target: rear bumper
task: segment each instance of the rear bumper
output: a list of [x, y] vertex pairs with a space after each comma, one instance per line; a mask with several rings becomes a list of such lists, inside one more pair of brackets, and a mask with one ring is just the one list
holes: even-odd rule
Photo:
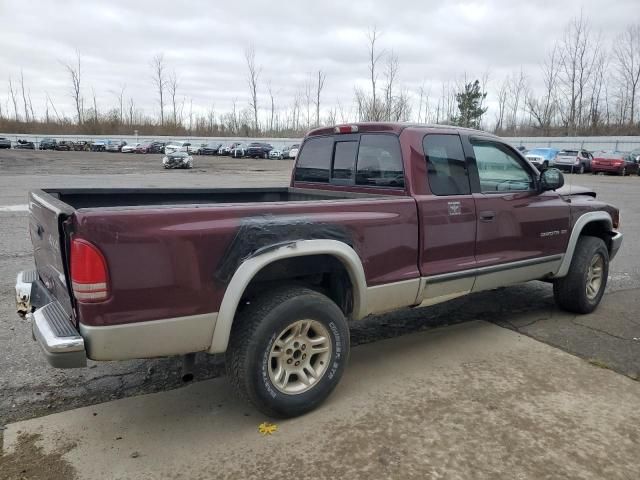
[[36, 271], [19, 272], [16, 282], [16, 297], [18, 313], [24, 315], [31, 321], [33, 338], [40, 344], [44, 355], [49, 364], [57, 368], [71, 368], [86, 367], [87, 359], [84, 340], [72, 324], [71, 320], [58, 301], [51, 298], [46, 290], [39, 280]]
[[597, 173], [603, 172], [606, 173], [618, 173], [618, 174], [622, 172], [623, 166], [619, 166], [599, 165], [593, 165], [592, 163], [592, 172]]

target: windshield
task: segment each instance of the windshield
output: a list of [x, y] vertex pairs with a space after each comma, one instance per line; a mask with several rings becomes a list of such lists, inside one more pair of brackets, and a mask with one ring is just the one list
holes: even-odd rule
[[564, 156], [576, 156], [578, 155], [578, 151], [574, 150], [564, 150], [560, 152], [559, 155]]

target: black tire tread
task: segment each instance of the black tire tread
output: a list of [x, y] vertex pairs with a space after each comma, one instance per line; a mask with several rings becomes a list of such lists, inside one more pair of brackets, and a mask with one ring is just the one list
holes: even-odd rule
[[558, 306], [567, 311], [580, 314], [589, 313], [595, 309], [600, 301], [601, 295], [593, 307], [586, 299], [586, 294], [584, 293], [583, 270], [587, 264], [591, 261], [593, 254], [601, 247], [605, 253], [605, 270], [603, 280], [605, 284], [601, 289], [605, 290], [608, 271], [608, 264], [609, 260], [607, 247], [603, 240], [597, 237], [584, 235], [579, 238], [574, 254], [568, 274], [565, 277], [554, 280], [554, 298]]
[[289, 285], [276, 288], [265, 292], [241, 312], [234, 321], [229, 341], [225, 355], [225, 364], [228, 377], [237, 396], [246, 402], [256, 405], [261, 404], [260, 409], [269, 416], [276, 417], [282, 417], [280, 413], [270, 409], [261, 402], [248, 386], [249, 372], [246, 371], [248, 349], [254, 333], [265, 316], [276, 307], [288, 300], [305, 295], [311, 295], [332, 302], [329, 298], [316, 291], [306, 287], [294, 285]]

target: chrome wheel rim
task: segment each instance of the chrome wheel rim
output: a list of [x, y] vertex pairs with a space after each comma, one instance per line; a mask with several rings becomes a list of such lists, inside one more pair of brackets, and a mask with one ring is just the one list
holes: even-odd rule
[[314, 387], [322, 378], [328, 369], [332, 351], [331, 337], [326, 327], [316, 320], [301, 320], [293, 323], [284, 329], [277, 337], [270, 350], [268, 370], [271, 382], [276, 389], [285, 394], [301, 394]]
[[600, 254], [595, 254], [591, 261], [587, 272], [586, 293], [588, 299], [592, 300], [596, 298], [602, 285], [604, 266], [604, 260]]

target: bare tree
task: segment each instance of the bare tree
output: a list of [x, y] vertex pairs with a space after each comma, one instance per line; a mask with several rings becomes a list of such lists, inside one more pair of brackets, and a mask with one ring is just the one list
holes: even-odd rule
[[495, 128], [496, 132], [502, 131], [504, 124], [508, 96], [509, 84], [509, 79], [507, 76], [503, 81], [498, 92], [498, 111], [496, 117], [496, 123]]
[[49, 93], [47, 92], [45, 92], [46, 98], [51, 106], [56, 116], [58, 122], [61, 122], [62, 120], [53, 102], [50, 97]]
[[591, 32], [591, 28], [588, 22], [581, 13], [579, 17], [574, 18], [564, 30], [564, 36], [559, 46], [560, 50], [560, 73], [559, 78], [566, 104], [566, 111], [562, 112], [566, 126], [569, 132], [575, 134], [578, 127], [583, 123], [583, 111], [586, 88], [590, 81], [593, 70], [593, 66], [598, 56], [599, 48], [599, 39], [594, 39]]
[[369, 72], [371, 84], [371, 104], [367, 115], [368, 119], [376, 121], [380, 119], [377, 97], [377, 81], [378, 77], [377, 68], [378, 63], [384, 53], [383, 51], [379, 52], [376, 51], [376, 44], [380, 38], [380, 34], [375, 26], [369, 30], [367, 35], [368, 45]]
[[94, 120], [97, 124], [99, 115], [98, 113], [97, 100], [95, 90], [92, 86], [93, 111], [94, 115]]
[[71, 95], [74, 101], [76, 109], [76, 113], [79, 125], [81, 125], [83, 121], [83, 98], [81, 94], [81, 55], [79, 50], [76, 50], [76, 64], [66, 63], [65, 67], [70, 76], [72, 85]]
[[258, 113], [259, 109], [258, 104], [258, 82], [260, 73], [260, 69], [256, 66], [255, 57], [255, 48], [252, 43], [245, 51], [245, 57], [248, 69], [248, 74], [247, 78], [250, 94], [250, 99], [249, 104], [253, 112], [253, 122], [254, 130], [257, 134], [259, 131], [259, 124]]
[[384, 113], [381, 119], [384, 120], [391, 121], [396, 116], [394, 110], [394, 88], [399, 66], [399, 61], [397, 56], [392, 50], [387, 60], [385, 75], [384, 96], [384, 107], [383, 109]]
[[509, 78], [508, 89], [508, 96], [507, 105], [509, 109], [508, 120], [508, 126], [513, 132], [519, 127], [519, 114], [521, 110], [524, 110], [525, 104], [525, 100], [528, 89], [528, 80], [522, 68], [516, 75], [515, 73]]
[[557, 43], [551, 51], [542, 67], [542, 71], [544, 87], [543, 95], [537, 98], [530, 94], [526, 100], [528, 111], [536, 122], [538, 127], [542, 129], [545, 135], [548, 135], [556, 112], [558, 100], [557, 95], [560, 54]]
[[304, 87], [304, 97], [306, 108], [306, 128], [307, 130], [311, 128], [311, 106], [313, 102], [312, 83], [311, 73], [305, 82]]
[[273, 133], [275, 114], [275, 101], [271, 83], [269, 80], [268, 87], [268, 91], [270, 99], [270, 112], [269, 131]]
[[315, 125], [318, 126], [320, 125], [320, 103], [321, 93], [323, 89], [326, 77], [326, 74], [322, 70], [318, 70], [317, 74], [316, 95], [316, 99], [315, 103], [316, 109], [316, 120]]
[[126, 84], [123, 84], [118, 92], [113, 92], [115, 95], [118, 102], [119, 112], [119, 123], [123, 125], [124, 117], [124, 95], [126, 87]]
[[620, 79], [626, 90], [629, 98], [628, 102], [630, 111], [629, 122], [632, 126], [635, 122], [636, 110], [635, 108], [638, 91], [640, 87], [640, 24], [628, 25], [623, 33], [618, 36], [614, 44], [614, 54], [617, 64], [617, 68], [621, 78]]
[[159, 103], [160, 107], [160, 123], [162, 127], [164, 124], [164, 93], [167, 82], [165, 71], [166, 67], [163, 52], [154, 56], [151, 62], [151, 65], [153, 69], [153, 82], [158, 92]]
[[129, 98], [128, 113], [128, 120], [129, 126], [132, 126], [134, 123], [135, 109], [135, 105], [134, 101], [132, 97]]
[[20, 79], [21, 91], [23, 100], [24, 108], [25, 122], [29, 122], [30, 120], [29, 115], [28, 102], [27, 97], [25, 93], [25, 89], [24, 80], [23, 70], [21, 68], [20, 75]]
[[19, 121], [19, 116], [17, 102], [17, 96], [15, 91], [13, 85], [11, 77], [10, 76], [8, 81], [9, 85], [9, 90], [10, 98], [11, 98], [14, 110], [14, 117], [16, 121]]
[[177, 91], [179, 83], [175, 70], [169, 76], [167, 83], [167, 87], [169, 95], [171, 100], [172, 106], [172, 117], [173, 125], [177, 125], [182, 121], [179, 122], [178, 112], [177, 107], [176, 99]]

